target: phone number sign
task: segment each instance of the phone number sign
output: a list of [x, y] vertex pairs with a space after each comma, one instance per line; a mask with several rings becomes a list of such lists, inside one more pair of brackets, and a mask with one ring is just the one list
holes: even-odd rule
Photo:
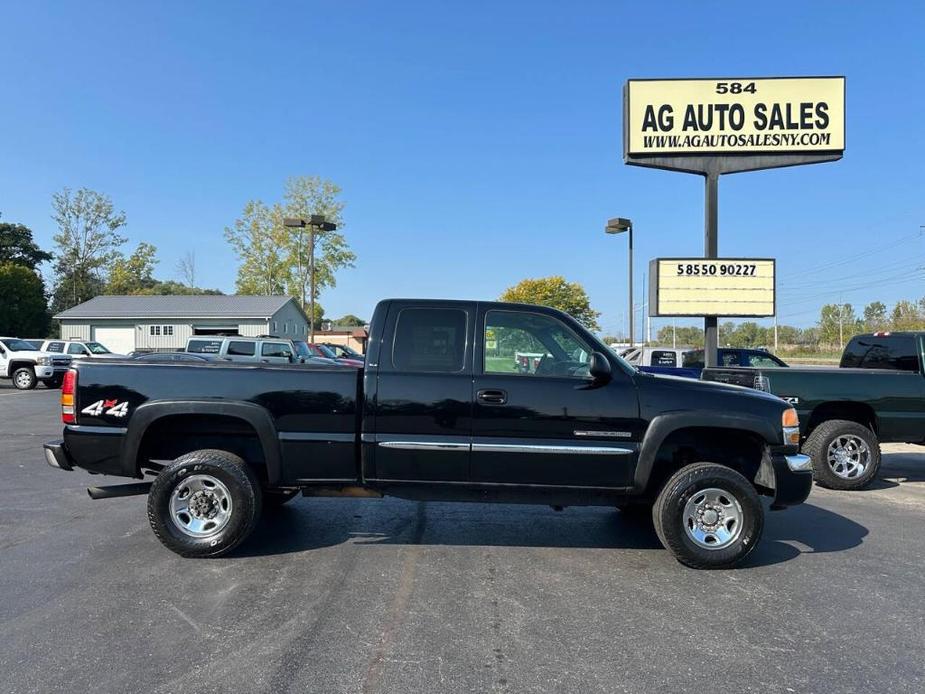
[[765, 153], [769, 154], [841, 152], [845, 149], [845, 77], [776, 77], [772, 78], [733, 78], [628, 80], [625, 92], [625, 129], [624, 148], [627, 155], [687, 155]]
[[693, 258], [657, 258], [650, 262], [649, 304], [650, 316], [681, 317], [715, 316], [720, 317], [768, 317], [775, 315], [776, 299], [776, 263], [774, 259], [736, 258], [715, 259]]

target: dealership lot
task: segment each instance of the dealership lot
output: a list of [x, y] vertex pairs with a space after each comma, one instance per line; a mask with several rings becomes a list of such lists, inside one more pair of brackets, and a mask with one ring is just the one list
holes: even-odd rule
[[816, 487], [805, 505], [769, 516], [763, 543], [739, 570], [699, 573], [683, 567], [661, 548], [652, 530], [605, 508], [570, 508], [559, 514], [546, 507], [370, 500], [300, 499], [270, 519], [230, 559], [184, 560], [162, 548], [148, 528], [143, 497], [91, 502], [83, 488], [104, 481], [81, 472], [63, 473], [44, 464], [40, 443], [58, 435], [57, 391], [16, 392], [3, 381], [0, 396], [0, 691], [334, 691], [658, 691], [663, 690], [919, 692], [925, 682], [925, 626], [921, 568], [925, 559], [925, 448], [886, 446], [881, 478], [868, 492], [832, 492]]

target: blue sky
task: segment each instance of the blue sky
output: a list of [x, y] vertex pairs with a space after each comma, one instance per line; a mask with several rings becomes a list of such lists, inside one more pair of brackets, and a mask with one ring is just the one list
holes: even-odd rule
[[354, 2], [319, 3], [157, 2], [6, 3], [0, 13], [0, 209], [4, 220], [28, 224], [42, 244], [51, 245], [51, 192], [84, 186], [105, 192], [127, 213], [130, 244], [148, 240], [159, 248], [159, 277], [172, 279], [177, 259], [190, 249], [197, 253], [199, 284], [233, 292], [236, 260], [221, 235], [249, 198], [278, 199], [286, 176], [317, 173], [341, 184], [346, 205], [344, 232], [359, 259], [320, 300], [330, 317], [352, 312], [368, 318], [377, 299], [395, 295], [491, 299], [524, 277], [561, 274], [586, 286], [605, 332], [617, 332], [625, 320], [626, 241], [603, 235], [602, 224], [611, 215], [635, 220], [638, 278], [650, 257], [702, 254], [703, 185], [697, 176], [624, 166], [621, 153], [621, 88], [630, 77], [845, 74], [847, 78], [847, 151], [839, 163], [726, 176], [720, 182], [720, 254], [778, 257], [780, 322], [811, 324], [823, 302], [842, 300], [857, 304], [925, 295], [925, 281], [900, 274], [925, 263], [925, 241], [915, 237], [925, 220], [923, 97], [925, 6], [914, 2], [760, 4], [595, 2]]

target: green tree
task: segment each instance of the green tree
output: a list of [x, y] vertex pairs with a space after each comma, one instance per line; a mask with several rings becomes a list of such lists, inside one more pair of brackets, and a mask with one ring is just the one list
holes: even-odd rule
[[830, 345], [838, 345], [840, 349], [844, 347], [845, 342], [851, 337], [862, 330], [862, 322], [857, 318], [852, 304], [827, 304], [822, 307], [818, 324], [819, 341], [823, 344]]
[[289, 269], [286, 261], [288, 236], [282, 224], [282, 210], [277, 206], [273, 210], [260, 200], [252, 200], [246, 203], [240, 218], [236, 220], [233, 227], [226, 227], [224, 234], [240, 260], [237, 275], [236, 288], [239, 293], [253, 295], [284, 295], [291, 280]]
[[352, 327], [361, 327], [366, 325], [366, 321], [353, 314], [347, 314], [342, 317], [333, 321], [333, 324], [337, 326]]
[[875, 301], [866, 305], [863, 311], [863, 315], [864, 329], [870, 332], [885, 330], [889, 324], [886, 305], [879, 301]]
[[914, 330], [919, 328], [922, 323], [922, 316], [920, 316], [917, 305], [911, 301], [905, 300], [901, 300], [894, 306], [891, 317], [891, 326], [893, 330]]
[[137, 292], [138, 294], [151, 295], [221, 295], [224, 293], [217, 289], [205, 289], [198, 287], [191, 287], [176, 281], [156, 281], [153, 285]]
[[504, 291], [499, 301], [549, 306], [567, 312], [591, 331], [600, 331], [597, 320], [601, 313], [592, 309], [586, 292], [580, 283], [567, 281], [561, 276], [552, 276], [544, 278], [525, 279]]
[[0, 263], [11, 262], [27, 267], [32, 270], [36, 270], [39, 264], [52, 260], [52, 255], [40, 249], [34, 242], [32, 230], [21, 224], [0, 222]]
[[156, 247], [146, 242], [140, 242], [133, 253], [127, 258], [120, 255], [112, 260], [109, 270], [109, 279], [105, 293], [118, 295], [137, 294], [154, 287], [157, 283], [153, 276], [154, 268], [158, 261], [156, 257]]
[[10, 262], [1, 262], [0, 267], [0, 311], [0, 334], [27, 337], [43, 337], [47, 335], [49, 327], [49, 317], [42, 279], [31, 269], [24, 265]]
[[[310, 303], [313, 290], [316, 301], [322, 289], [336, 286], [336, 271], [346, 267], [353, 267], [356, 256], [350, 249], [341, 231], [343, 226], [342, 213], [344, 203], [338, 199], [342, 190], [331, 181], [315, 176], [290, 177], [285, 183], [282, 211], [285, 217], [307, 219], [312, 215], [322, 215], [327, 222], [333, 222], [338, 228], [329, 231], [308, 227], [300, 229], [289, 229], [286, 260], [290, 273], [289, 294], [297, 298], [308, 297], [306, 304]], [[314, 288], [312, 288], [311, 265], [312, 253], [314, 257]]]
[[82, 187], [74, 193], [66, 187], [61, 192], [53, 194], [52, 201], [53, 213], [52, 217], [58, 227], [58, 233], [53, 237], [57, 247], [55, 255], [55, 269], [56, 279], [54, 297], [58, 310], [76, 305], [91, 298], [103, 289], [103, 272], [118, 256], [120, 248], [127, 240], [116, 232], [127, 224], [125, 212], [116, 212], [111, 199], [105, 195]]

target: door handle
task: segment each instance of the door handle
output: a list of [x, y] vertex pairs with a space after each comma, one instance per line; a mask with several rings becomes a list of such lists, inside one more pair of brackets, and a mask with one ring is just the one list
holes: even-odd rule
[[504, 405], [507, 401], [507, 395], [506, 391], [498, 389], [485, 389], [477, 391], [477, 398], [480, 403], [491, 405]]

